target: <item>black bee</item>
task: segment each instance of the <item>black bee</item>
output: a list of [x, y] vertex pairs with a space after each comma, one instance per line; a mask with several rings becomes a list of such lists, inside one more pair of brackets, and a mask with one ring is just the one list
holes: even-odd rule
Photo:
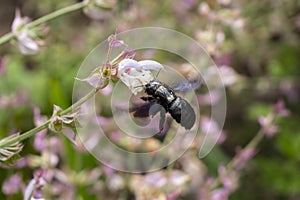
[[[165, 115], [168, 111], [174, 119], [186, 129], [188, 130], [192, 128], [195, 122], [196, 118], [195, 112], [189, 103], [184, 99], [176, 95], [173, 89], [169, 86], [157, 80], [153, 80], [143, 86], [146, 94], [150, 95], [146, 97], [145, 96], [140, 98], [143, 100], [151, 103], [155, 103], [161, 105], [152, 108], [150, 115], [154, 115], [160, 111], [160, 124], [159, 126], [161, 132], [162, 130], [166, 119]], [[144, 111], [150, 109], [151, 104], [146, 104], [138, 110], [135, 110], [134, 116], [146, 117], [143, 115]]]

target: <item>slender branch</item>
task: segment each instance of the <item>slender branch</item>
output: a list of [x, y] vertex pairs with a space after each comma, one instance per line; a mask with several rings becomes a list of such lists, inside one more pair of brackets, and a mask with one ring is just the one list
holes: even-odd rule
[[0, 45], [1, 45], [7, 42], [13, 38], [14, 38], [14, 36], [12, 32], [11, 32], [9, 33], [8, 33], [4, 35], [0, 38]]
[[85, 96], [80, 99], [72, 105], [66, 109], [64, 110], [59, 114], [63, 115], [66, 114], [77, 108], [93, 96], [100, 90], [98, 89], [102, 89], [100, 88], [95, 88], [91, 91]]
[[[9, 140], [6, 140], [0, 143], [0, 148], [10, 145], [14, 143], [22, 141], [34, 135], [42, 130], [47, 128], [51, 121], [49, 120], [47, 121], [41, 125], [30, 130], [20, 135]], [[60, 113], [62, 115], [66, 114], [77, 108], [93, 96], [102, 88], [97, 88], [90, 91], [90, 92], [75, 103]]]
[[80, 9], [86, 6], [86, 1], [82, 1], [82, 2], [77, 3], [66, 7], [55, 11], [49, 14], [35, 20], [28, 24], [27, 25], [28, 28], [32, 28], [46, 22], [56, 18], [58, 17], [69, 13]]
[[[246, 151], [250, 149], [253, 149], [257, 147], [260, 142], [261, 142], [264, 137], [265, 134], [263, 132], [261, 128], [252, 140], [241, 150], [243, 152], [240, 152], [241, 154]], [[229, 170], [229, 171], [235, 168], [238, 163], [239, 158], [237, 154], [227, 165], [227, 170]]]
[[[86, 0], [81, 2], [77, 3], [66, 7], [55, 11], [51, 13], [41, 17], [31, 22], [26, 25], [26, 28], [31, 29], [41, 24], [56, 18], [58, 17], [69, 13], [80, 9], [86, 6], [87, 4]], [[4, 44], [5, 43], [14, 38], [14, 34], [11, 32], [0, 37], [0, 45]]]
[[34, 135], [40, 131], [47, 128], [50, 122], [50, 120], [47, 121], [41, 125], [30, 130], [16, 137], [11, 138], [10, 140], [5, 140], [5, 141], [0, 143], [0, 148], [2, 148], [6, 146], [8, 146], [14, 143], [19, 142], [28, 138]]

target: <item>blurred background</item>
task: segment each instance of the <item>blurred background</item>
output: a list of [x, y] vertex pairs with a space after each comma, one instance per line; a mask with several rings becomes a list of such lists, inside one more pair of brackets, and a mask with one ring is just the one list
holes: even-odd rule
[[[244, 166], [235, 190], [230, 192], [229, 200], [268, 199], [300, 199], [300, 103], [300, 2], [296, 0], [255, 0], [251, 1], [223, 0], [168, 0], [164, 1], [116, 0], [107, 2], [111, 8], [78, 11], [62, 16], [47, 23], [40, 37], [44, 42], [36, 55], [23, 55], [19, 52], [15, 40], [2, 45], [0, 51], [0, 138], [19, 131], [24, 132], [33, 128], [38, 111], [49, 118], [52, 114], [53, 104], [66, 108], [72, 104], [72, 92], [74, 79], [82, 61], [95, 46], [117, 30], [119, 32], [139, 27], [153, 26], [169, 28], [183, 33], [202, 43], [219, 68], [227, 67], [233, 80], [226, 85], [227, 105], [227, 112], [224, 130], [225, 138], [208, 156], [201, 160], [197, 159], [197, 154], [193, 149], [187, 152], [182, 160], [173, 166], [174, 171], [182, 173], [173, 176], [186, 178], [189, 172], [194, 172], [191, 177], [174, 188], [182, 188], [177, 199], [200, 199], [200, 191], [205, 178], [209, 176], [215, 177], [219, 174], [218, 168], [232, 159], [239, 148], [245, 146], [256, 134], [260, 128], [257, 118], [266, 115], [272, 111], [272, 105], [280, 99], [284, 101], [291, 113], [288, 117], [277, 120], [278, 132], [275, 137], [265, 139], [258, 145], [256, 155]], [[26, 186], [33, 177], [34, 171], [41, 168], [51, 169], [46, 178], [47, 182], [43, 194], [49, 199], [154, 199], [154, 197], [143, 197], [142, 188], [157, 197], [168, 192], [174, 196], [174, 189], [158, 190], [149, 186], [141, 187], [148, 175], [134, 175], [118, 172], [104, 166], [81, 148], [75, 148], [66, 137], [50, 133], [43, 139], [47, 140], [47, 150], [37, 148], [35, 144], [37, 138], [31, 138], [25, 141], [18, 163], [1, 169], [0, 178], [1, 191], [0, 199], [20, 199]], [[22, 15], [35, 19], [76, 2], [71, 0], [17, 1], [8, 1], [0, 0], [0, 35], [10, 32], [16, 8], [20, 9]], [[186, 64], [159, 53], [147, 56], [162, 63], [175, 63], [180, 68]], [[104, 109], [102, 117], [110, 118], [109, 113]], [[152, 139], [148, 145], [156, 145], [157, 141]], [[163, 175], [166, 171], [161, 171], [160, 177], [172, 175]], [[182, 164], [190, 162], [193, 167]]]

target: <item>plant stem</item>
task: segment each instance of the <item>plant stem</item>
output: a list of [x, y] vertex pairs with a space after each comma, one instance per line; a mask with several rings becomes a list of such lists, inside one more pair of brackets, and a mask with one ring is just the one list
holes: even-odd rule
[[[6, 140], [2, 142], [0, 142], [0, 148], [11, 145], [12, 144], [18, 142], [20, 142], [34, 135], [44, 129], [48, 128], [48, 124], [49, 125], [51, 121], [50, 119], [44, 123], [43, 124], [28, 131], [16, 137], [9, 139], [11, 140]], [[62, 115], [66, 114], [77, 108], [93, 96], [102, 88], [97, 88], [90, 91], [90, 92], [75, 103], [60, 113]]]
[[64, 110], [59, 114], [63, 115], [66, 114], [77, 108], [82, 104], [92, 97], [93, 96], [98, 92], [100, 88], [95, 88], [86, 95], [80, 99], [72, 105], [66, 109]]
[[0, 148], [2, 148], [6, 146], [8, 146], [17, 142], [19, 142], [30, 137], [34, 135], [40, 131], [48, 127], [48, 126], [50, 122], [50, 120], [47, 121], [41, 125], [30, 130], [16, 137], [14, 137], [9, 140], [5, 140], [5, 141], [0, 143]]
[[[256, 148], [261, 141], [264, 137], [264, 134], [261, 128], [252, 140], [241, 150], [243, 152], [240, 152], [241, 154], [246, 151], [250, 149], [252, 149]], [[236, 155], [227, 165], [227, 170], [229, 171], [235, 168], [238, 163], [239, 157], [238, 159], [238, 155]]]
[[56, 18], [65, 14], [67, 14], [74, 11], [78, 10], [86, 6], [86, 2], [84, 1], [77, 3], [66, 7], [55, 11], [49, 14], [37, 19], [26, 25], [29, 29], [30, 29], [41, 24]]
[[12, 39], [14, 36], [12, 32], [8, 33], [4, 35], [0, 38], [0, 45], [4, 44], [5, 43]]
[[[56, 18], [58, 17], [69, 13], [80, 9], [86, 6], [87, 5], [86, 1], [82, 1], [82, 2], [77, 3], [66, 7], [55, 11], [51, 13], [41, 17], [29, 23], [25, 26], [26, 28], [31, 29], [41, 24]], [[0, 45], [4, 44], [5, 43], [14, 38], [14, 34], [11, 32], [0, 37]]]

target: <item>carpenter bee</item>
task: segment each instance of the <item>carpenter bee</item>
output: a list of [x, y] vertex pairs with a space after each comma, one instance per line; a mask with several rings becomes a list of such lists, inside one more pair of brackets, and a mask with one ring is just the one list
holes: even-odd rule
[[[143, 86], [146, 94], [149, 96], [143, 96], [139, 98], [149, 103], [144, 105], [137, 109], [132, 109], [134, 117], [146, 117], [147, 115], [145, 111], [149, 111], [148, 114], [152, 116], [160, 112], [160, 118], [159, 127], [161, 132], [164, 126], [166, 119], [166, 113], [169, 112], [173, 119], [187, 130], [191, 129], [195, 123], [196, 117], [195, 113], [193, 109], [189, 103], [184, 99], [176, 95], [174, 89], [158, 80], [155, 79]], [[153, 105], [156, 104], [156, 106]]]

